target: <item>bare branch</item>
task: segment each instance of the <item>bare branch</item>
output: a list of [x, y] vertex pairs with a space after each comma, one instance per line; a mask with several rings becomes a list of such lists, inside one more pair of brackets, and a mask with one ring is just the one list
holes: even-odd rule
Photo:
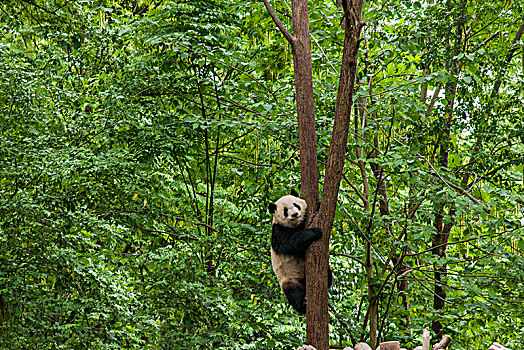
[[324, 51], [314, 36], [310, 32], [310, 36], [313, 40], [319, 49], [326, 60], [333, 70], [335, 74], [338, 73], [336, 69], [333, 65], [329, 59], [329, 58]]
[[428, 287], [422, 283], [422, 280], [418, 278], [415, 277], [411, 271], [410, 275], [411, 274], [413, 279], [412, 280], [416, 282], [426, 290], [445, 303], [447, 303], [453, 305], [458, 306], [458, 304], [454, 302], [452, 302], [443, 298], [439, 295], [434, 292], [430, 287]]
[[495, 38], [501, 33], [497, 32], [495, 33], [483, 41], [478, 47], [480, 48], [484, 46], [490, 41]]
[[450, 187], [454, 189], [459, 191], [462, 194], [466, 196], [470, 199], [477, 204], [481, 205], [488, 214], [491, 214], [491, 210], [487, 207], [485, 203], [482, 202], [476, 198], [471, 195], [471, 194], [461, 187], [443, 178], [436, 170], [430, 162], [427, 162], [434, 171], [434, 174], [443, 182]]
[[269, 2], [269, 0], [263, 0], [265, 6], [269, 14], [282, 34], [283, 34], [286, 39], [290, 44], [293, 47], [295, 43], [295, 39], [288, 31], [284, 26], [271, 6]]
[[363, 261], [356, 257], [348, 254], [342, 253], [334, 253], [334, 255], [340, 256], [347, 257], [357, 262], [363, 266], [365, 266], [365, 263]]
[[437, 98], [440, 91], [440, 86], [437, 86], [436, 90], [434, 92], [429, 105], [428, 106], [426, 113], [426, 116], [428, 116], [430, 115], [435, 103]]
[[502, 68], [500, 76], [496, 81], [490, 96], [491, 100], [498, 95], [498, 91], [502, 82], [502, 80], [507, 70], [508, 65], [514, 56], [514, 54], [518, 47], [517, 45], [521, 38], [524, 32], [524, 23], [522, 23], [519, 28], [510, 47], [510, 49], [506, 56], [505, 63]]
[[[266, 86], [261, 82], [246, 72], [236, 67], [229, 64], [222, 60], [215, 58], [213, 58], [215, 61], [223, 64], [227, 66], [231, 69], [238, 71], [240, 74], [244, 74], [266, 90], [273, 97], [274, 101], [278, 102], [278, 100], [275, 94]], [[204, 57], [209, 57], [209, 55], [205, 53], [195, 50], [179, 42], [174, 42], [174, 44], [178, 45], [196, 54], [200, 55]]]
[[[199, 241], [199, 239], [195, 237], [184, 235], [179, 233], [174, 233], [161, 230], [149, 229], [135, 224], [134, 228], [136, 228], [140, 230], [145, 232], [158, 233], [166, 234], [172, 237], [174, 237], [184, 239], [188, 239], [192, 240]], [[174, 230], [171, 226], [170, 228]]]
[[[367, 200], [354, 184], [351, 182], [345, 173], [344, 173], [342, 174], [344, 179], [347, 183], [355, 192], [360, 198], [364, 204]], [[363, 207], [363, 204], [357, 203], [360, 207]]]
[[[178, 220], [186, 222], [191, 224], [203, 226], [208, 228], [212, 230], [212, 231], [219, 232], [219, 230], [205, 223], [201, 222], [199, 222], [191, 221], [181, 217], [175, 216], [175, 219]], [[170, 215], [164, 214], [162, 213], [161, 215], [168, 218], [170, 217]]]
[[271, 165], [269, 164], [264, 164], [251, 162], [237, 157], [225, 154], [223, 154], [222, 157], [227, 158], [228, 158], [240, 161], [242, 163], [238, 163], [245, 166], [260, 167], [271, 167]]

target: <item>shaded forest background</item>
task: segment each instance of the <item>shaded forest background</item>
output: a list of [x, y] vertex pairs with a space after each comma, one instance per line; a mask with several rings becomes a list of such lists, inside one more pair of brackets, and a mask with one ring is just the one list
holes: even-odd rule
[[[269, 250], [270, 223], [267, 204], [301, 185], [291, 49], [260, 2], [240, 0], [114, 1], [10, 0], [0, 2], [0, 347], [5, 349], [112, 348], [191, 349], [292, 349], [305, 341], [305, 320], [289, 308], [271, 269]], [[523, 54], [524, 4], [517, 1], [446, 1], [441, 3], [430, 1], [377, 1], [364, 5], [353, 120], [330, 246], [330, 263], [335, 275], [329, 303], [331, 344], [349, 345], [369, 338], [369, 306], [378, 305], [378, 339], [399, 340], [404, 346], [419, 345], [422, 328], [452, 335], [452, 349], [486, 349], [494, 340], [515, 350], [524, 347], [524, 63]], [[333, 1], [311, 0], [309, 5], [319, 165], [323, 174], [333, 118], [343, 42], [342, 11]], [[272, 4], [287, 28], [291, 28], [289, 1], [274, 0]], [[364, 271], [365, 241], [370, 244], [374, 264], [371, 273]]]

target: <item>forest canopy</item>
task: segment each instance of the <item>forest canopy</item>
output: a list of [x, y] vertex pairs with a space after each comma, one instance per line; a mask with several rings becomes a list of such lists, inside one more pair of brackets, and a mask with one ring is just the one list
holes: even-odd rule
[[[266, 206], [301, 185], [292, 50], [260, 0], [85, 0], [4, 0], [0, 8], [0, 349], [294, 349], [305, 343], [306, 320], [289, 307], [273, 273], [270, 260], [271, 217]], [[451, 349], [484, 350], [495, 341], [512, 349], [524, 348], [524, 44], [524, 3], [517, 1], [410, 1], [364, 2], [350, 130], [329, 249], [334, 281], [329, 291], [330, 344], [347, 347], [369, 339], [370, 318], [376, 317], [378, 340], [399, 340], [404, 347], [420, 346], [422, 329], [452, 336]], [[344, 36], [343, 10], [333, 1], [309, 0], [309, 12], [318, 159], [321, 194], [335, 110]], [[291, 31], [291, 0], [272, 0], [272, 5], [285, 27]], [[371, 247], [372, 271], [364, 271], [365, 246]]]

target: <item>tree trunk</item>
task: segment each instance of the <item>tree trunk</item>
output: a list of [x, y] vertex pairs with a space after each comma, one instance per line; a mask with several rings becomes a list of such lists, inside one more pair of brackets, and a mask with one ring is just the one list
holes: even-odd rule
[[356, 62], [359, 38], [362, 25], [360, 19], [362, 0], [349, 1], [343, 0], [346, 19], [350, 24], [346, 26], [342, 63], [332, 138], [327, 162], [322, 203], [318, 216], [316, 210], [319, 199], [319, 188], [313, 86], [312, 85], [312, 73], [311, 50], [309, 32], [308, 0], [292, 0], [293, 36], [289, 34], [271, 7], [268, 0], [263, 0], [266, 8], [277, 26], [292, 46], [293, 52], [300, 156], [302, 196], [308, 204], [309, 227], [321, 227], [324, 233], [322, 239], [311, 245], [306, 254], [307, 343], [314, 346], [319, 350], [329, 350], [329, 337], [327, 277], [329, 253], [329, 239], [334, 219], [340, 183], [344, 164], [352, 103], [353, 89], [357, 67]]
[[[445, 87], [445, 98], [447, 102], [446, 114], [442, 131], [439, 137], [440, 141], [439, 146], [439, 165], [443, 170], [448, 168], [449, 149], [452, 145], [450, 136], [454, 110], [454, 103], [457, 86], [456, 82], [450, 80]], [[448, 240], [454, 221], [444, 224], [443, 221], [446, 206], [442, 203], [436, 206], [434, 226], [437, 232], [433, 238], [432, 246], [433, 250], [432, 252], [440, 258], [444, 258], [446, 254]], [[434, 278], [435, 282], [434, 291], [434, 299], [433, 306], [435, 310], [441, 310], [445, 305], [446, 293], [444, 287], [446, 283], [447, 264], [442, 264], [434, 263]], [[449, 59], [446, 63], [446, 69], [457, 77], [460, 72], [459, 62], [454, 59], [460, 52], [462, 45], [462, 20], [459, 20], [454, 33], [455, 43]], [[442, 325], [438, 320], [432, 321], [432, 329], [438, 339], [442, 336]], [[455, 213], [455, 208], [451, 207], [448, 212], [449, 216], [453, 217]], [[450, 32], [447, 38], [449, 45]], [[452, 6], [449, 1], [447, 6]]]
[[314, 345], [318, 350], [329, 349], [329, 329], [327, 299], [327, 283], [322, 283], [321, 277], [325, 276], [327, 282], [327, 267], [328, 251], [326, 252], [326, 236], [329, 241], [329, 235], [324, 226], [317, 224], [319, 220], [315, 220], [317, 204], [319, 202], [317, 153], [317, 149], [312, 78], [312, 68], [309, 29], [308, 4], [307, 0], [292, 0], [292, 9], [293, 33], [294, 39], [293, 52], [298, 126], [302, 191], [302, 196], [308, 204], [309, 226], [320, 226], [325, 230], [321, 244], [314, 244], [308, 249], [306, 271], [307, 329], [307, 344]]
[[336, 210], [339, 189], [343, 171], [350, 123], [350, 118], [353, 101], [354, 84], [357, 71], [357, 56], [360, 33], [362, 26], [361, 19], [362, 0], [357, 0], [352, 3], [348, 2], [343, 9], [347, 9], [346, 16], [353, 16], [345, 21], [352, 24], [346, 26], [342, 60], [332, 136], [327, 161], [324, 186], [323, 185], [322, 201], [318, 215], [314, 219], [312, 225], [321, 227], [323, 231], [323, 238], [311, 245], [306, 254], [306, 284], [306, 298], [308, 302], [307, 315], [307, 343], [313, 345], [319, 350], [329, 350], [328, 295], [327, 277], [329, 254], [329, 241]]
[[297, 115], [298, 121], [298, 130], [300, 149], [301, 183], [302, 183], [301, 194], [308, 204], [310, 220], [316, 213], [317, 204], [319, 200], [317, 150], [312, 74], [311, 50], [309, 32], [308, 0], [292, 0], [293, 43], [293, 52]]

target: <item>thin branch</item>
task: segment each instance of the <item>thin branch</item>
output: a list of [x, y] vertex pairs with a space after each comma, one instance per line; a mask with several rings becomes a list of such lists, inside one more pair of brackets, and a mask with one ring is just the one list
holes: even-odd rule
[[475, 203], [482, 206], [487, 213], [491, 215], [491, 211], [486, 205], [486, 204], [474, 197], [464, 189], [461, 187], [443, 178], [436, 170], [431, 163], [428, 162], [429, 166], [434, 169], [434, 174], [443, 182], [450, 187], [457, 190], [458, 191], [462, 194], [466, 196]]
[[358, 262], [359, 263], [363, 266], [365, 266], [365, 262], [364, 262], [358, 258], [354, 256], [348, 254], [342, 253], [331, 253], [338, 256], [340, 256], [347, 257]]
[[375, 252], [376, 255], [381, 261], [385, 265], [386, 261], [379, 250], [369, 239], [360, 228], [355, 220], [354, 220], [352, 215], [348, 212], [346, 208], [342, 207], [341, 208], [351, 222], [357, 229], [358, 232], [365, 242], [366, 242], [372, 247]]
[[57, 10], [63, 7], [63, 6], [59, 8], [56, 10], [50, 10], [35, 3], [31, 1], [26, 0], [22, 0], [20, 1], [31, 5], [49, 14], [51, 14], [59, 17], [56, 13]]
[[[342, 175], [344, 179], [347, 183], [355, 192], [361, 199], [364, 203], [366, 202], [366, 198], [363, 195], [354, 184], [350, 181], [345, 173], [342, 174]], [[359, 206], [363, 207], [363, 204], [357, 203]]]
[[[175, 216], [175, 219], [178, 220], [186, 222], [191, 224], [203, 226], [208, 228], [212, 230], [212, 231], [219, 232], [219, 230], [205, 223], [201, 222], [199, 222], [191, 221], [181, 217]], [[164, 216], [165, 217], [169, 218], [172, 216], [167, 214], [161, 213], [160, 215]]]
[[484, 46], [490, 41], [494, 38], [498, 36], [501, 33], [497, 32], [495, 33], [483, 41], [478, 47], [479, 48], [483, 47]]
[[[142, 227], [138, 225], [135, 225], [134, 228], [136, 228], [140, 230], [145, 232], [160, 233], [170, 235], [168, 236], [184, 239], [188, 239], [192, 240], [199, 241], [199, 239], [195, 237], [189, 236], [184, 235], [179, 233], [174, 233], [161, 230], [147, 229], [149, 228]], [[174, 229], [170, 227], [173, 231]]]
[[251, 162], [237, 157], [225, 154], [223, 154], [222, 157], [227, 158], [233, 159], [243, 162], [239, 164], [241, 164], [247, 166], [251, 165], [255, 167], [271, 167], [271, 165], [269, 164], [264, 164]]
[[433, 250], [444, 246], [451, 245], [466, 243], [472, 241], [477, 240], [481, 238], [490, 237], [490, 234], [486, 234], [475, 237], [469, 239], [461, 240], [462, 241], [449, 242], [437, 245], [433, 247], [419, 252], [413, 253], [407, 253], [406, 256], [417, 256], [425, 253], [430, 252]]
[[440, 85], [438, 85], [435, 90], [430, 101], [430, 105], [429, 103], [426, 113], [426, 116], [428, 116], [430, 115], [435, 103], [437, 98], [440, 91]]
[[315, 37], [310, 32], [310, 36], [313, 40], [317, 46], [320, 50], [322, 54], [325, 58], [326, 60], [333, 70], [333, 71], [336, 75], [338, 72], [329, 59], [329, 58], [326, 54], [322, 48], [319, 44]]
[[490, 96], [490, 100], [492, 100], [498, 95], [498, 91], [502, 82], [503, 77], [504, 77], [510, 62], [514, 56], [514, 54], [518, 47], [518, 43], [520, 40], [524, 32], [524, 23], [522, 23], [519, 28], [510, 46], [510, 49], [507, 54], [505, 59], [505, 63], [502, 67], [502, 70], [499, 77], [496, 81], [493, 88]]
[[414, 281], [421, 285], [421, 286], [439, 299], [446, 303], [453, 305], [458, 306], [458, 304], [454, 302], [452, 302], [448, 300], [443, 298], [439, 295], [435, 293], [432, 289], [423, 284], [421, 280], [416, 277], [415, 277], [413, 273], [409, 273], [412, 275]]
[[[261, 82], [246, 72], [236, 67], [229, 64], [222, 60], [213, 57], [213, 60], [220, 63], [225, 65], [230, 68], [239, 72], [240, 73], [245, 75], [254, 81], [259, 85], [265, 89], [268, 93], [270, 93], [273, 98], [277, 103], [279, 101], [278, 100], [275, 94], [266, 86]], [[204, 57], [208, 57], [209, 55], [193, 49], [179, 42], [174, 42], [174, 44], [178, 45], [196, 54], [200, 55]]]
[[290, 44], [293, 47], [295, 43], [295, 39], [287, 30], [279, 19], [277, 15], [271, 6], [269, 2], [269, 0], [263, 0], [265, 6], [269, 14], [282, 34], [283, 34], [286, 39]]
[[[189, 180], [192, 187], [192, 192], [190, 191], [188, 183], [184, 174], [181, 164], [175, 152], [174, 157], [176, 163], [179, 168], [180, 174], [182, 177], [183, 182], [186, 188], [187, 193], [189, 198], [190, 198], [190, 205], [192, 208], [194, 212], [196, 217], [200, 217], [200, 214], [199, 209], [197, 204], [196, 197], [196, 192], [192, 182], [190, 174], [188, 172], [188, 180]], [[192, 193], [193, 194], [193, 198], [191, 198]]]

